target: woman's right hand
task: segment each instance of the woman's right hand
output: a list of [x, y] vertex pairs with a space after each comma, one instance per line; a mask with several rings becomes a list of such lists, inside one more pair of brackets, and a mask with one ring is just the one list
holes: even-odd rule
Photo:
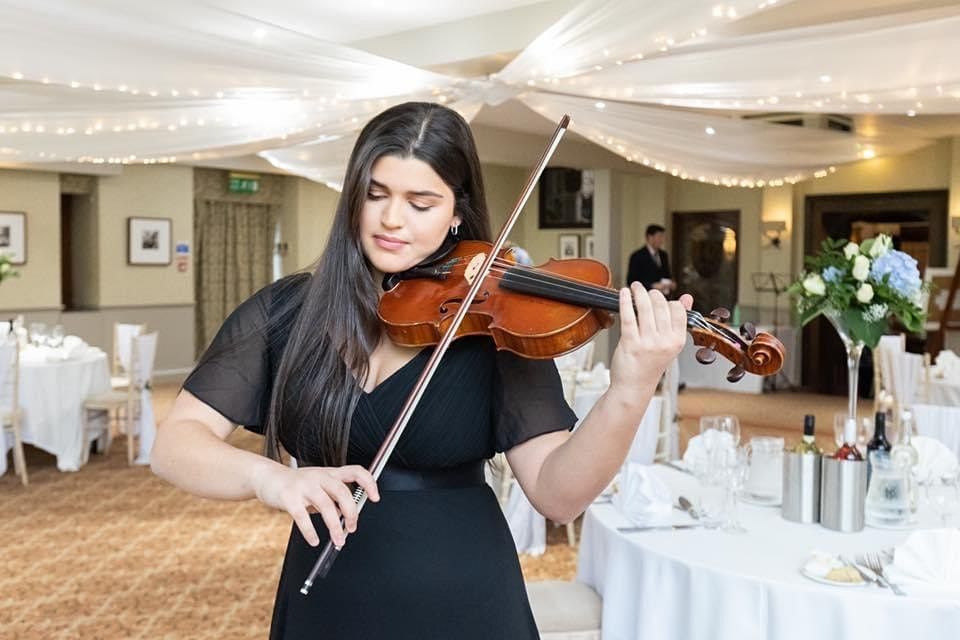
[[319, 545], [319, 538], [309, 514], [314, 511], [320, 514], [330, 533], [330, 539], [338, 549], [345, 544], [346, 534], [339, 521], [342, 514], [346, 532], [354, 532], [357, 526], [358, 508], [348, 483], [355, 483], [366, 491], [369, 499], [375, 502], [379, 501], [379, 493], [375, 482], [368, 470], [358, 465], [335, 467], [310, 467], [292, 468], [279, 463], [274, 463], [267, 466], [254, 477], [254, 487], [257, 498], [265, 504], [290, 514], [307, 543], [313, 546]]

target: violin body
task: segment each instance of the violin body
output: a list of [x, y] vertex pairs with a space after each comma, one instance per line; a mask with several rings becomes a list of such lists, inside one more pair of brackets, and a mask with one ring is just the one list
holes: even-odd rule
[[[494, 268], [487, 277], [455, 336], [490, 335], [498, 349], [511, 351], [524, 357], [541, 359], [554, 358], [577, 349], [614, 321], [611, 312], [600, 308], [591, 308], [519, 292], [501, 286], [506, 268], [505, 263], [515, 264], [507, 249], [500, 253], [501, 266]], [[443, 276], [402, 280], [382, 295], [379, 314], [392, 341], [400, 346], [421, 347], [438, 343], [446, 331], [471, 283], [469, 268], [491, 252], [492, 244], [480, 241], [461, 241], [437, 264]], [[535, 268], [538, 273], [551, 274], [601, 287], [609, 287], [611, 280], [609, 269], [602, 263], [589, 259], [551, 260]], [[449, 271], [442, 271], [444, 265], [449, 265]]]

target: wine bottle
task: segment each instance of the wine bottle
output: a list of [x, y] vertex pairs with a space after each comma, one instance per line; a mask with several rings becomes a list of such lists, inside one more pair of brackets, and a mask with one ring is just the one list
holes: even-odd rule
[[874, 451], [883, 454], [888, 454], [891, 450], [891, 445], [886, 436], [886, 412], [882, 411], [878, 411], [875, 415], [875, 428], [873, 437], [867, 444], [867, 452], [866, 457], [868, 465], [867, 470], [867, 479], [869, 483], [872, 473], [872, 460]]
[[834, 453], [834, 458], [838, 460], [863, 461], [863, 457], [856, 445], [857, 431], [857, 424], [855, 418], [850, 417], [845, 421], [844, 432], [844, 444]]
[[794, 447], [793, 452], [799, 454], [809, 454], [822, 455], [822, 451], [817, 445], [815, 441], [815, 416], [809, 414], [804, 416], [803, 435], [801, 441]]

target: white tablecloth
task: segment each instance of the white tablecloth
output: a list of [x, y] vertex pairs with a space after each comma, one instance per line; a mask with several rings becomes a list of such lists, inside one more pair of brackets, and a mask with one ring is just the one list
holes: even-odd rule
[[[31, 357], [30, 350], [21, 354], [19, 400], [23, 413], [22, 431], [24, 441], [57, 456], [57, 466], [62, 471], [77, 471], [81, 465], [84, 436], [82, 426], [82, 403], [88, 395], [111, 390], [107, 356], [102, 350], [91, 348], [82, 355], [68, 360], [48, 361], [39, 357]], [[6, 470], [6, 455], [0, 459], [0, 475]], [[5, 452], [12, 446], [12, 438], [7, 438]]]
[[[738, 383], [731, 383], [726, 380], [727, 373], [734, 365], [718, 354], [716, 361], [708, 365], [700, 364], [694, 356], [700, 347], [693, 344], [692, 338], [688, 336], [687, 341], [679, 357], [680, 371], [680, 380], [689, 388], [710, 388], [743, 393], [759, 394], [763, 392], [763, 377], [748, 373]], [[800, 381], [799, 331], [792, 327], [778, 327], [778, 335], [786, 350], [786, 360], [783, 371], [792, 384], [798, 385]], [[771, 332], [772, 326], [757, 326], [758, 331]], [[739, 329], [735, 327], [731, 327], [735, 332]], [[782, 380], [778, 385], [785, 386]]]
[[[662, 532], [619, 533], [615, 527], [631, 524], [611, 505], [591, 505], [584, 518], [579, 555], [578, 580], [592, 586], [603, 598], [602, 640], [682, 639], [687, 640], [810, 640], [893, 639], [956, 640], [960, 629], [960, 601], [897, 597], [873, 585], [858, 588], [821, 585], [805, 578], [797, 571], [813, 548], [847, 555], [901, 544], [910, 532], [868, 529], [856, 534], [841, 534], [816, 525], [802, 525], [783, 520], [778, 508], [740, 505], [741, 520], [750, 533], [738, 535], [700, 529]], [[694, 477], [659, 465], [656, 470], [675, 494], [695, 499], [699, 492]], [[676, 520], [689, 519], [677, 512]]]

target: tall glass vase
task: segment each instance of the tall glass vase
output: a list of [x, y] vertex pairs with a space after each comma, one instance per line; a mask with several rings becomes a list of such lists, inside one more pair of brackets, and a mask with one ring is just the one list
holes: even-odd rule
[[865, 342], [852, 338], [840, 312], [830, 309], [823, 313], [836, 330], [846, 350], [848, 374], [848, 417], [857, 420], [859, 364]]

